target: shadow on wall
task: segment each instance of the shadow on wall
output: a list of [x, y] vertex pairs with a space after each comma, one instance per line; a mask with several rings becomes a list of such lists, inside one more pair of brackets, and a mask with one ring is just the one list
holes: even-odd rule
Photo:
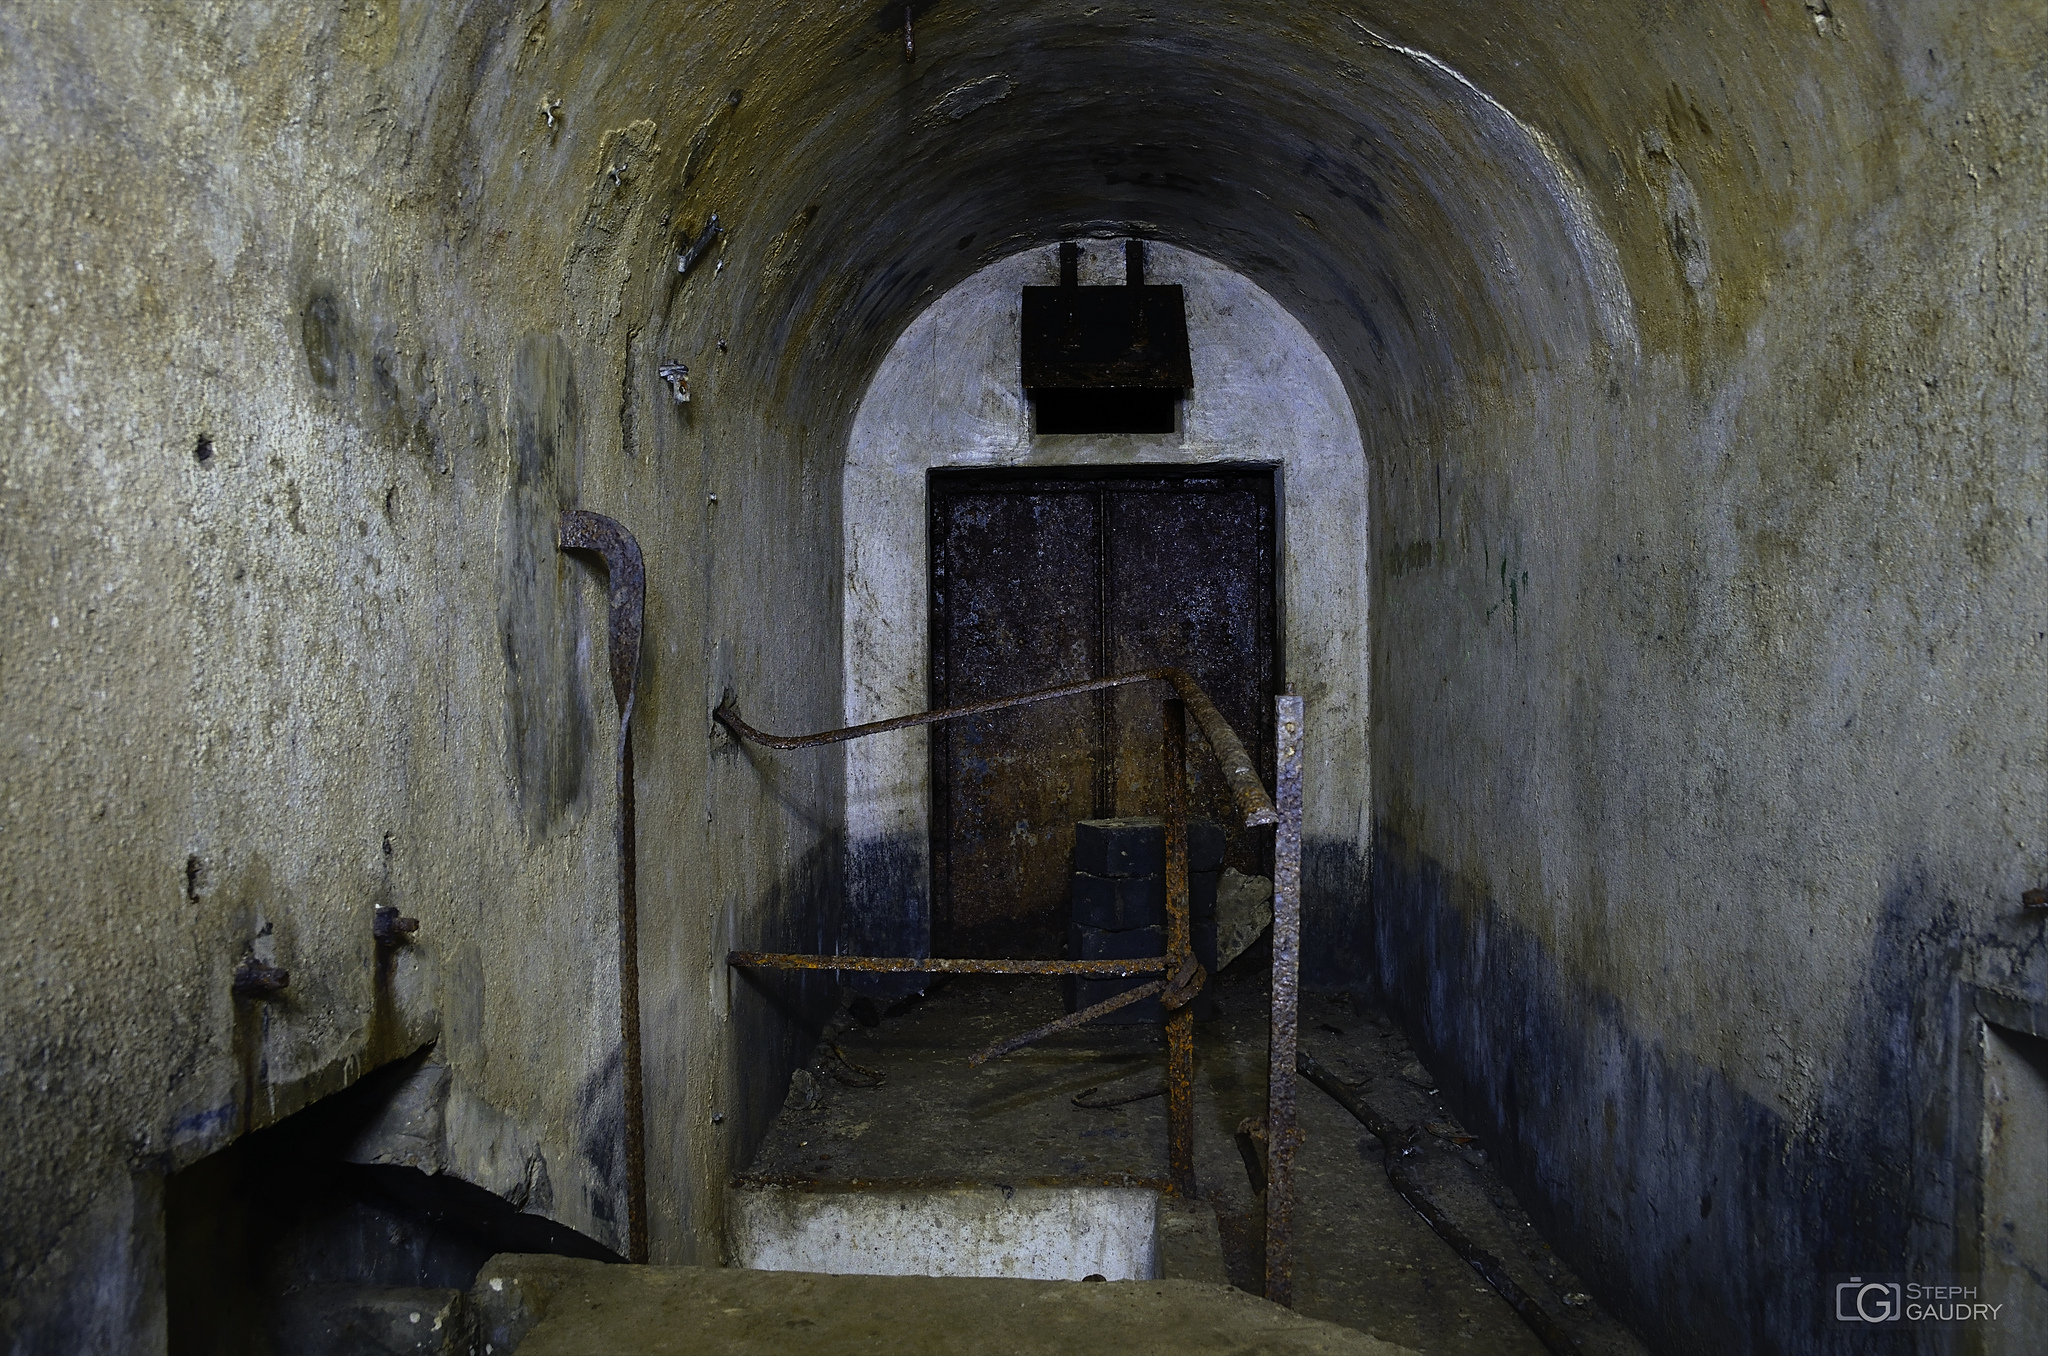
[[1712, 1068], [1632, 1033], [1614, 999], [1572, 980], [1534, 937], [1507, 920], [1495, 901], [1383, 827], [1372, 869], [1377, 980], [1462, 1119], [1480, 1133], [1525, 1207], [1616, 1313], [1669, 1353], [1868, 1351], [1869, 1333], [1827, 1320], [1825, 1285], [1830, 1272], [1948, 1272], [1958, 1216], [1956, 1169], [1975, 1126], [1957, 1100], [1955, 1071], [1966, 1025], [1957, 970], [1960, 936], [1953, 911], [1912, 878], [1891, 887], [1863, 989], [1866, 1038], [1857, 1058], [1836, 1069], [1809, 1125], [1793, 1125]]
[[[725, 1140], [728, 1173], [749, 1163], [782, 1106], [791, 1072], [809, 1062], [826, 1020], [839, 1001], [842, 986], [835, 971], [726, 970], [732, 990], [730, 1039], [739, 1098], [735, 1119]], [[799, 953], [832, 952], [842, 925], [842, 841], [833, 835], [816, 844], [752, 902], [731, 945], [736, 949]]]
[[[928, 840], [920, 836], [894, 833], [851, 843], [846, 853], [846, 904], [839, 934], [843, 953], [873, 956], [926, 956], [930, 950], [930, 903], [926, 887]], [[924, 990], [925, 978], [917, 975], [848, 974], [847, 985], [854, 991], [887, 1002]]]
[[518, 819], [529, 841], [539, 840], [579, 815], [588, 801], [585, 775], [594, 718], [582, 660], [588, 641], [575, 595], [577, 566], [556, 547], [560, 514], [578, 503], [580, 468], [578, 405], [567, 345], [553, 335], [528, 335], [517, 344], [511, 369], [511, 463], [500, 528], [498, 625], [506, 675], [505, 746]]

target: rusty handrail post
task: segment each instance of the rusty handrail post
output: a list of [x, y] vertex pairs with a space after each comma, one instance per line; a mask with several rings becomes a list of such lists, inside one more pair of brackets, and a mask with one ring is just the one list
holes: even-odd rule
[[1268, 1110], [1268, 1179], [1266, 1201], [1266, 1299], [1292, 1306], [1292, 1269], [1293, 1157], [1302, 1137], [1296, 1123], [1296, 1053], [1300, 936], [1303, 699], [1295, 694], [1276, 697], [1276, 807], [1280, 815], [1275, 837]]
[[[1189, 895], [1185, 709], [1180, 699], [1170, 698], [1162, 702], [1162, 716], [1165, 798], [1164, 833], [1167, 918], [1167, 972], [1175, 978], [1192, 977], [1192, 943], [1189, 916]], [[1194, 1198], [1193, 1153], [1193, 1012], [1190, 992], [1174, 993], [1179, 1002], [1169, 1007], [1166, 1021], [1169, 1178], [1183, 1199]]]

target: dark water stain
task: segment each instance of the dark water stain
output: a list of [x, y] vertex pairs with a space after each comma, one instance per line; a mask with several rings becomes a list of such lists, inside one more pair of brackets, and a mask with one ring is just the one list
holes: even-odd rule
[[446, 449], [440, 445], [433, 416], [438, 400], [429, 362], [424, 352], [400, 353], [389, 323], [356, 314], [328, 285], [311, 286], [300, 308], [300, 337], [309, 376], [319, 390], [351, 406], [362, 427], [397, 447], [407, 448], [429, 461], [439, 472], [448, 470]]
[[592, 708], [581, 660], [586, 624], [578, 601], [576, 572], [585, 568], [556, 548], [560, 512], [576, 504], [580, 457], [577, 401], [567, 346], [555, 335], [528, 335], [516, 347], [511, 370], [510, 468], [501, 525], [498, 626], [505, 667], [505, 745], [515, 813], [530, 841], [544, 838], [574, 819], [587, 803], [586, 771], [593, 734]]
[[1311, 838], [1303, 842], [1301, 974], [1309, 983], [1360, 986], [1370, 981], [1372, 936], [1370, 867], [1362, 844], [1349, 839]]
[[628, 1180], [624, 1140], [623, 1048], [614, 1044], [603, 1061], [583, 1078], [576, 1093], [576, 1118], [579, 1153], [589, 1167], [592, 1186], [586, 1193], [586, 1208], [591, 1218], [611, 1227], [606, 1241], [623, 1249], [627, 1219]]
[[[846, 847], [844, 903], [839, 924], [842, 952], [875, 956], [922, 956], [930, 954], [931, 928], [929, 901], [925, 886], [926, 836], [897, 834], [855, 841]], [[858, 974], [846, 977], [850, 989], [880, 999], [894, 1000], [924, 989], [923, 977], [912, 975]]]
[[351, 327], [341, 305], [330, 289], [315, 288], [308, 296], [301, 310], [301, 338], [311, 379], [322, 390], [354, 389], [355, 363], [351, 339]]
[[[731, 1048], [745, 1052], [742, 1095], [723, 1145], [729, 1170], [738, 1171], [751, 1160], [782, 1106], [791, 1072], [810, 1061], [825, 1020], [839, 999], [841, 989], [832, 971], [732, 971]], [[772, 952], [830, 952], [843, 920], [843, 841], [828, 836], [803, 852], [741, 909], [740, 916], [750, 921], [746, 931], [733, 939], [735, 946]]]
[[1353, 204], [1376, 226], [1382, 227], [1386, 224], [1384, 210], [1387, 200], [1384, 190], [1375, 178], [1351, 160], [1334, 155], [1321, 147], [1309, 149], [1301, 164], [1301, 174], [1319, 185], [1332, 197]]
[[[1955, 1163], [1975, 1123], [1956, 1098], [1959, 1046], [1967, 1029], [1959, 974], [1965, 947], [1988, 940], [1966, 937], [1953, 902], [1940, 897], [1917, 867], [1901, 873], [1879, 902], [1878, 937], [1863, 978], [1858, 1039], [1825, 1078], [1816, 1115], [1795, 1125], [1705, 1064], [1631, 1027], [1617, 1000], [1573, 978], [1535, 937], [1506, 919], [1498, 903], [1383, 826], [1373, 856], [1373, 936], [1380, 995], [1401, 1017], [1458, 1115], [1484, 1138], [1497, 1166], [1545, 1232], [1609, 1305], [1662, 1352], [1829, 1352], [1868, 1351], [1871, 1334], [1826, 1321], [1824, 1283], [1831, 1271], [1940, 1272], [1953, 1265], [1958, 1203]], [[1900, 1333], [1898, 1350], [1948, 1351], [1947, 1335]]]

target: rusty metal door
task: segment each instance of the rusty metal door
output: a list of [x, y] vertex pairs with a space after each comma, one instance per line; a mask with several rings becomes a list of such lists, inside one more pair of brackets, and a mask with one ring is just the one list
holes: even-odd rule
[[[1182, 666], [1209, 692], [1270, 783], [1273, 759], [1270, 705], [1281, 684], [1275, 583], [1276, 473], [1270, 466], [930, 472], [931, 704], [947, 706], [1158, 665]], [[931, 735], [934, 955], [1056, 955], [1065, 930], [1074, 822], [1086, 818], [1160, 812], [1160, 706], [1164, 693], [1147, 684], [947, 724]], [[1228, 826], [1227, 864], [1263, 873], [1270, 846], [1241, 828], [1213, 762], [1198, 756], [1192, 767], [1189, 810]]]

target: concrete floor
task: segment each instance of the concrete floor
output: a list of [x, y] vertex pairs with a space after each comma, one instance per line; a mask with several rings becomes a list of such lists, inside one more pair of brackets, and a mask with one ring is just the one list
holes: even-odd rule
[[600, 1353], [643, 1356], [982, 1356], [1123, 1356], [1127, 1353], [1169, 1352], [1182, 1356], [1415, 1356], [1333, 1324], [1306, 1319], [1222, 1285], [1170, 1280], [1095, 1284], [1030, 1280], [827, 1275], [699, 1268], [621, 1267], [554, 1257], [509, 1255], [490, 1260], [476, 1286], [481, 1321], [474, 1348], [493, 1356], [589, 1356]]
[[[1164, 1177], [1164, 1099], [1156, 1096], [1105, 1109], [1079, 1108], [1071, 1099], [1093, 1087], [1105, 1098], [1159, 1084], [1159, 1035], [1147, 1028], [1099, 1027], [1058, 1037], [975, 1069], [966, 1058], [983, 1045], [1058, 1015], [1057, 985], [1047, 980], [972, 977], [946, 984], [870, 1026], [841, 1014], [736, 1189], [776, 1186], [827, 1190], [946, 1185], [1142, 1184]], [[1330, 1098], [1303, 1082], [1299, 1118], [1307, 1138], [1298, 1158], [1296, 1312], [1436, 1356], [1541, 1356], [1544, 1347], [1510, 1309], [1391, 1188], [1381, 1168], [1379, 1143]], [[1301, 1045], [1397, 1124], [1428, 1126], [1411, 1161], [1438, 1202], [1479, 1245], [1494, 1253], [1591, 1356], [1641, 1356], [1642, 1343], [1603, 1312], [1538, 1235], [1486, 1163], [1482, 1144], [1466, 1142], [1394, 1025], [1341, 992], [1308, 992], [1303, 997]], [[1199, 1195], [1216, 1211], [1229, 1281], [1245, 1291], [1260, 1290], [1263, 1216], [1233, 1139], [1237, 1122], [1264, 1110], [1267, 1009], [1263, 976], [1249, 963], [1215, 986], [1215, 1014], [1197, 1025], [1197, 1166]]]

